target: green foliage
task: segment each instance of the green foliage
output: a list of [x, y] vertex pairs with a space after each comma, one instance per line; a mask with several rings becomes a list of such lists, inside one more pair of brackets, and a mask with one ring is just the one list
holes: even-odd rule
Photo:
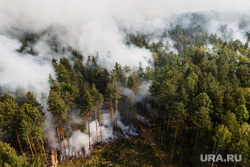
[[48, 106], [48, 111], [50, 111], [53, 116], [53, 117], [58, 118], [64, 117], [67, 110], [66, 106], [62, 99], [62, 97], [61, 97], [59, 92], [54, 92], [56, 91], [51, 90], [48, 98], [48, 102], [49, 108]]
[[217, 152], [218, 154], [219, 149], [223, 149], [230, 144], [231, 140], [232, 134], [227, 128], [227, 127], [222, 124], [215, 128], [215, 136], [214, 138], [216, 150], [215, 150], [217, 155]]
[[193, 100], [193, 103], [192, 108], [195, 110], [200, 109], [202, 107], [207, 108], [209, 112], [209, 109], [213, 108], [211, 99], [209, 97], [206, 93], [200, 93], [200, 94], [196, 96]]
[[97, 151], [93, 154], [91, 158], [95, 159], [93, 160], [82, 160], [74, 163], [72, 162], [67, 164], [63, 164], [59, 166], [61, 167], [72, 166], [85, 166], [89, 167], [102, 166], [113, 166], [117, 167], [122, 166], [122, 167], [131, 166], [139, 167], [144, 166], [158, 167], [163, 166], [162, 162], [156, 154], [153, 149], [150, 145], [134, 139], [135, 140], [125, 140], [115, 143], [112, 145]]
[[102, 157], [107, 161], [111, 161], [111, 163], [116, 164], [122, 166], [137, 166], [139, 167], [144, 165], [151, 166], [161, 166], [161, 164], [159, 158], [155, 155], [154, 151], [151, 146], [147, 144], [143, 144], [143, 143], [139, 141], [135, 143], [132, 142], [128, 140], [124, 140], [124, 141], [112, 146], [108, 149], [105, 149], [102, 154]]
[[[157, 49], [156, 44], [152, 45], [152, 52], [154, 60], [154, 64], [153, 83], [149, 89], [150, 94], [153, 98], [152, 104], [155, 114], [166, 122], [167, 132], [167, 136], [165, 140], [166, 130], [163, 126], [159, 131], [159, 142], [169, 150], [171, 150], [171, 155], [178, 161], [183, 158], [187, 166], [191, 166], [190, 159], [196, 159], [197, 155], [203, 153], [212, 152], [219, 147], [219, 151], [223, 154], [237, 152], [236, 146], [249, 148], [249, 144], [249, 139], [244, 139], [248, 142], [243, 141], [238, 133], [243, 125], [249, 125], [249, 109], [250, 105], [249, 76], [249, 51], [247, 47], [239, 41], [224, 41], [215, 34], [207, 35], [204, 31], [201, 25], [194, 24], [194, 26], [188, 28], [184, 28], [180, 25], [178, 25], [168, 32], [170, 36], [175, 42], [174, 46], [178, 51], [178, 55], [172, 53], [165, 50]], [[207, 42], [212, 43], [212, 49], [208, 50], [206, 46]], [[196, 15], [192, 15], [194, 23], [200, 17]], [[249, 157], [250, 153], [242, 149], [245, 157]], [[248, 161], [245, 159], [241, 165], [245, 167]], [[188, 155], [191, 149], [193, 155]], [[145, 46], [151, 47], [149, 44]], [[211, 147], [213, 144], [215, 148]]]
[[1, 141], [0, 142], [0, 166], [5, 167], [23, 167], [28, 166], [28, 164], [25, 156], [18, 156], [18, 155], [14, 148], [10, 147], [9, 144], [5, 143]]
[[106, 101], [109, 103], [111, 103], [114, 98], [114, 87], [112, 83], [108, 83], [107, 85], [106, 94], [105, 93], [106, 97]]
[[127, 83], [128, 88], [129, 88], [135, 93], [137, 93], [139, 90], [140, 82], [141, 82], [139, 77], [134, 71], [133, 73], [129, 75]]
[[224, 115], [222, 119], [222, 123], [226, 126], [227, 126], [227, 127], [230, 131], [231, 132], [235, 134], [238, 130], [239, 128], [239, 124], [238, 122], [235, 114], [229, 111], [228, 110], [227, 114]]
[[32, 136], [33, 139], [41, 140], [43, 138], [44, 134], [43, 129], [42, 131], [41, 127], [43, 123], [43, 117], [37, 108], [36, 108], [30, 104], [24, 104], [18, 113], [18, 128], [21, 135], [24, 141], [28, 144], [28, 140], [29, 136]]
[[83, 115], [87, 114], [85, 113], [93, 109], [93, 97], [91, 95], [89, 91], [88, 84], [85, 84], [84, 86], [83, 93], [81, 99], [82, 99], [81, 106], [81, 114]]
[[199, 107], [197, 111], [196, 109], [193, 114], [191, 116], [191, 120], [195, 126], [196, 127], [199, 129], [206, 129], [210, 130], [212, 128], [212, 124], [211, 119], [209, 113], [209, 109], [203, 106]]
[[248, 112], [246, 107], [243, 105], [239, 105], [241, 106], [236, 107], [235, 110], [236, 115], [239, 122], [247, 121], [249, 118], [249, 112]]
[[45, 162], [44, 158], [38, 157], [34, 157], [33, 159], [32, 157], [30, 164], [31, 164], [30, 167], [39, 167], [37, 166], [41, 167], [45, 167]]
[[116, 62], [113, 71], [112, 69], [112, 74], [114, 74], [118, 82], [120, 82], [124, 84], [125, 84], [125, 82], [126, 78], [123, 70], [121, 65], [117, 63]]
[[2, 102], [0, 102], [0, 115], [1, 127], [3, 127], [7, 129], [5, 130], [11, 131], [11, 128], [12, 130], [14, 125], [15, 127], [15, 121], [16, 113], [18, 109], [18, 105], [15, 99], [13, 98], [8, 98], [4, 100], [2, 104]]

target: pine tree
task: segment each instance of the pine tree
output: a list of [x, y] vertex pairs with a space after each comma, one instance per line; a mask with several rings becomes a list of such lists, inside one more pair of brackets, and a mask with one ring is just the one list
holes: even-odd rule
[[29, 145], [33, 158], [35, 153], [37, 156], [37, 148], [35, 145], [34, 139], [35, 140], [42, 140], [43, 136], [44, 138], [44, 133], [42, 129], [41, 128], [43, 121], [43, 117], [37, 108], [36, 108], [30, 104], [26, 104], [26, 102], [22, 107], [18, 113], [17, 117], [18, 121], [18, 128], [21, 134], [23, 140], [26, 141]]
[[[24, 156], [22, 146], [20, 141], [19, 134], [17, 130], [17, 126], [18, 128], [16, 121], [17, 113], [18, 109], [18, 105], [15, 99], [10, 97], [11, 98], [6, 98], [2, 104], [0, 101], [0, 112], [1, 122], [2, 128], [3, 126], [7, 133], [11, 133], [13, 129], [15, 132], [16, 136], [18, 140], [19, 146], [23, 156]], [[12, 136], [11, 137], [12, 139]]]
[[113, 107], [114, 91], [114, 85], [112, 83], [108, 83], [107, 86], [106, 91], [106, 95], [105, 93], [106, 97], [106, 102], [109, 106], [110, 118], [110, 123], [113, 128]]
[[120, 64], [116, 62], [113, 71], [112, 69], [112, 74], [114, 74], [118, 82], [122, 82], [120, 83], [125, 84], [125, 82], [126, 78], [123, 70], [121, 65]]
[[97, 134], [97, 120], [98, 122], [97, 117], [98, 102], [98, 90], [96, 88], [94, 83], [93, 82], [92, 87], [90, 91], [91, 97], [92, 97], [92, 101], [95, 113], [95, 117], [96, 129], [96, 136]]
[[5, 167], [25, 167], [29, 165], [25, 156], [19, 156], [14, 148], [10, 147], [10, 145], [1, 141], [0, 142], [0, 166]]
[[117, 118], [118, 116], [118, 110], [117, 112], [118, 108], [118, 105], [119, 101], [122, 97], [122, 93], [120, 88], [119, 88], [117, 80], [115, 76], [113, 76], [113, 77], [112, 81], [113, 79], [114, 92], [114, 96], [115, 110], [116, 116], [115, 121], [115, 125], [117, 128], [118, 124], [117, 125], [118, 118]]
[[100, 128], [101, 140], [101, 144], [103, 142], [102, 138], [102, 134], [101, 121], [101, 107], [103, 103], [104, 99], [102, 94], [100, 93], [98, 93], [97, 100], [98, 98], [98, 103], [99, 117], [99, 124]]
[[139, 90], [140, 82], [141, 82], [139, 77], [134, 71], [133, 73], [129, 75], [127, 83], [128, 88], [131, 90], [130, 97], [130, 104], [132, 109], [130, 111], [130, 106], [129, 108], [130, 124], [130, 129], [131, 127], [131, 121], [132, 117], [131, 114], [133, 114], [133, 106], [134, 96]]
[[249, 112], [248, 112], [246, 107], [244, 106], [246, 105], [241, 105], [235, 108], [235, 113], [239, 122], [241, 123], [248, 120], [249, 118]]
[[87, 113], [88, 121], [88, 126], [89, 142], [89, 148], [91, 147], [90, 138], [90, 120], [89, 122], [90, 114], [91, 110], [92, 112], [93, 106], [93, 100], [91, 94], [89, 92], [89, 88], [88, 84], [85, 83], [83, 89], [83, 93], [81, 99], [82, 99], [81, 108], [81, 115], [84, 117]]
[[194, 111], [191, 115], [191, 120], [194, 125], [196, 129], [196, 135], [195, 139], [194, 146], [193, 150], [195, 150], [197, 141], [200, 130], [208, 129], [209, 131], [212, 127], [212, 123], [211, 120], [210, 115], [212, 112], [211, 107], [212, 109], [211, 101], [209, 97], [208, 97], [206, 93], [201, 93], [195, 97], [193, 101], [193, 107]]
[[[227, 127], [222, 124], [215, 128], [214, 146], [214, 150], [213, 150], [216, 157], [219, 152], [219, 151], [224, 149], [231, 141], [232, 134], [227, 128]], [[214, 162], [213, 160], [211, 167], [213, 167], [214, 163]]]
[[56, 121], [56, 125], [58, 137], [58, 141], [60, 146], [61, 151], [62, 150], [61, 143], [61, 139], [63, 140], [64, 144], [64, 148], [66, 151], [66, 146], [64, 138], [64, 133], [62, 129], [63, 129], [63, 121], [66, 117], [67, 110], [68, 110], [65, 104], [62, 99], [60, 91], [60, 87], [58, 83], [54, 81], [53, 84], [52, 86], [51, 84], [51, 88], [48, 99], [48, 111], [50, 111], [54, 119], [55, 117]]

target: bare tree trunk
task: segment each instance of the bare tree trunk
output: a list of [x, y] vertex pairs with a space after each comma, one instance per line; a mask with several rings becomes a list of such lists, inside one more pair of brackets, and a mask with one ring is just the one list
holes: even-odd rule
[[[35, 145], [33, 140], [31, 136], [30, 138], [31, 142], [31, 145], [34, 151], [35, 155], [37, 155], [37, 153]], [[29, 136], [30, 136], [30, 135], [29, 134]]]
[[88, 113], [88, 127], [89, 141], [89, 150], [90, 148], [90, 122], [89, 122], [90, 110]]
[[[67, 122], [68, 124], [68, 129], [70, 133], [71, 131], [72, 130], [70, 126], [69, 121]], [[71, 151], [70, 142], [68, 142], [69, 148], [69, 153]]]
[[117, 100], [119, 99], [116, 99], [115, 103], [115, 107], [116, 117], [116, 123], [115, 121], [116, 128], [118, 126], [117, 123], [118, 119], [117, 121], [118, 117], [117, 106], [118, 101]]
[[199, 129], [198, 127], [197, 131], [194, 145], [193, 151], [195, 151], [196, 147], [196, 145], [199, 133]]
[[44, 136], [44, 140], [46, 145], [47, 145], [47, 141], [46, 136]]
[[58, 126], [60, 135], [60, 139], [63, 140], [62, 128], [61, 125], [60, 120], [58, 120]]
[[110, 118], [110, 123], [112, 127], [112, 110], [111, 112], [112, 108], [112, 101], [111, 99], [109, 106]]
[[24, 155], [23, 152], [21, 144], [18, 133], [17, 132], [16, 127], [15, 130], [18, 141], [20, 148], [20, 149], [22, 153], [22, 155]]
[[29, 145], [32, 155], [33, 159], [34, 157], [34, 156], [33, 152], [29, 138], [29, 136], [27, 136]]
[[56, 123], [57, 131], [58, 137], [58, 141], [60, 146], [60, 150], [62, 150], [61, 144], [60, 131], [59, 133], [58, 123]]
[[174, 142], [174, 147], [176, 147], [176, 140], [178, 132], [178, 128], [177, 127], [175, 131]]
[[92, 112], [90, 110], [90, 122], [92, 122]]
[[237, 161], [235, 161], [234, 167], [238, 166], [237, 165]]
[[46, 153], [43, 141], [41, 138], [41, 143], [42, 145], [45, 158], [46, 162], [48, 163], [46, 155]]
[[99, 106], [99, 122], [100, 126], [99, 124], [100, 128], [101, 140], [101, 144], [102, 142], [102, 134], [101, 121], [101, 113], [100, 104]]
[[61, 126], [62, 136], [64, 145], [65, 153], [66, 151], [66, 147], [64, 135], [63, 125], [62, 118], [61, 120]]
[[112, 124], [112, 128], [114, 129], [114, 125], [113, 112], [113, 102], [111, 105], [111, 118], [112, 122], [111, 120]]
[[170, 118], [171, 116], [170, 111], [169, 109], [168, 115], [168, 119], [167, 132], [169, 131], [170, 123]]
[[[132, 99], [130, 99], [129, 106], [129, 129], [131, 129], [131, 107]], [[132, 98], [131, 96], [130, 98]]]
[[13, 148], [14, 146], [14, 144], [13, 139], [11, 134], [11, 140]]
[[132, 95], [132, 100], [131, 104], [132, 110], [132, 115], [133, 113], [133, 107], [134, 95]]
[[8, 135], [6, 135], [7, 143], [9, 143], [9, 140]]
[[95, 117], [96, 129], [96, 135], [98, 139], [97, 132], [98, 129], [97, 124], [97, 109], [96, 105], [94, 109], [95, 111]]
[[69, 121], [67, 121], [68, 131], [71, 132], [72, 131], [72, 127], [71, 129]]
[[133, 107], [133, 100], [134, 96], [132, 94], [131, 101], [131, 107], [130, 105], [131, 109], [130, 107], [130, 114], [129, 112], [130, 116], [130, 130], [132, 127], [132, 121]]

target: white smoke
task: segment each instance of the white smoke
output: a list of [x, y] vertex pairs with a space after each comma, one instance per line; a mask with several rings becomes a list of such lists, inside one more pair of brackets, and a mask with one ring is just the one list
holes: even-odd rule
[[2, 35], [0, 35], [0, 75], [1, 81], [0, 85], [5, 88], [11, 89], [12, 90], [16, 88], [20, 88], [26, 90], [26, 91], [30, 90], [39, 93], [37, 94], [40, 98], [41, 93], [44, 92], [46, 93], [49, 88], [48, 83], [48, 75], [49, 73], [53, 74], [53, 70], [50, 64], [41, 60], [40, 58], [32, 56], [28, 54], [19, 54], [16, 50], [20, 48], [21, 45], [20, 42], [15, 39], [12, 39]]
[[140, 86], [139, 88], [139, 92], [136, 94], [135, 95], [135, 102], [140, 102], [144, 100], [144, 98], [145, 98], [149, 97], [150, 93], [149, 92], [149, 87], [152, 85], [153, 81], [143, 81]]
[[[101, 142], [101, 138], [99, 122], [97, 122], [97, 132], [96, 129], [96, 125], [95, 121], [91, 121], [93, 122], [90, 122], [90, 140], [89, 137], [88, 132], [82, 132], [79, 130], [77, 130], [73, 132], [71, 137], [65, 142], [67, 143], [66, 154], [68, 156], [72, 156], [78, 153], [79, 152], [81, 152], [83, 153], [79, 154], [82, 155], [86, 156], [89, 155], [92, 149], [92, 145], [97, 142]], [[110, 127], [105, 127], [103, 124], [102, 126], [102, 137], [103, 143], [107, 142], [110, 140], [114, 140], [113, 131]], [[86, 124], [86, 129], [88, 129], [87, 125]], [[89, 144], [89, 139], [90, 141], [90, 147]], [[62, 145], [63, 147], [63, 143], [62, 141]], [[85, 152], [82, 152], [83, 151], [84, 150]]]
[[[241, 0], [229, 3], [225, 0], [218, 1], [214, 0], [207, 1], [189, 0], [184, 1], [180, 0], [175, 1], [165, 0], [146, 1], [140, 0], [135, 1], [133, 0], [122, 1], [110, 0], [76, 0], [72, 1], [66, 0], [56, 0], [52, 1], [46, 0], [39, 1], [29, 0], [17, 1], [19, 0], [0, 0], [0, 16], [1, 54], [0, 75], [4, 77], [1, 80], [0, 86], [7, 86], [11, 88], [21, 87], [33, 91], [39, 94], [43, 91], [47, 92], [48, 88], [47, 79], [48, 74], [53, 72], [50, 61], [54, 57], [58, 58], [66, 55], [55, 53], [51, 48], [49, 39], [56, 35], [60, 47], [70, 46], [81, 51], [86, 56], [91, 55], [98, 56], [98, 63], [111, 70], [115, 62], [119, 62], [122, 66], [129, 65], [132, 69], [141, 62], [143, 67], [149, 66], [148, 60], [152, 57], [150, 51], [144, 48], [140, 48], [133, 46], [124, 45], [127, 39], [127, 34], [142, 34], [149, 35], [150, 38], [160, 38], [164, 31], [170, 27], [171, 22], [175, 24], [172, 18], [176, 18], [179, 14], [186, 12], [214, 11], [226, 13], [219, 18], [216, 12], [208, 12], [205, 14], [208, 18], [207, 29], [208, 33], [217, 32], [222, 25], [227, 25], [226, 30], [230, 36], [224, 36], [226, 38], [245, 40], [244, 34], [245, 30], [249, 30], [249, 19], [241, 13], [249, 9], [250, 5], [248, 1]], [[20, 48], [21, 43], [17, 41], [24, 33], [37, 33], [42, 36], [34, 46], [34, 50], [38, 52], [38, 56], [33, 57], [29, 54], [25, 55], [21, 55], [16, 52], [16, 49]], [[245, 24], [243, 31], [238, 27], [240, 16]], [[186, 19], [182, 24], [190, 25], [191, 22]], [[237, 15], [234, 13], [238, 11], [242, 12]], [[174, 13], [176, 17], [172, 17]], [[220, 32], [219, 36], [223, 36]]]
[[[102, 143], [100, 142], [107, 143], [113, 141], [117, 139], [117, 136], [114, 135], [113, 130], [110, 119], [110, 114], [104, 112], [108, 112], [106, 110], [102, 110], [103, 114], [101, 116], [102, 125], [101, 126], [102, 132], [102, 136], [101, 138], [99, 119], [97, 122], [97, 130], [96, 128], [96, 124], [95, 120], [91, 122], [90, 121], [89, 127], [90, 125], [90, 137], [89, 139], [88, 128], [88, 124], [86, 123], [85, 131], [81, 132], [80, 130], [74, 130], [71, 136], [68, 140], [65, 140], [66, 146], [66, 150], [64, 150], [64, 145], [63, 141], [61, 142], [62, 148], [62, 154], [61, 158], [63, 159], [64, 156], [68, 156], [83, 157], [88, 156], [91, 152], [93, 148], [92, 146], [96, 143]], [[120, 112], [118, 111], [117, 123], [117, 127], [119, 127], [122, 131], [124, 136], [135, 136], [139, 135], [131, 128], [130, 130], [129, 126], [125, 126], [121, 120]], [[59, 149], [59, 145], [58, 144], [54, 146]], [[89, 140], [90, 142], [90, 147], [89, 144]]]

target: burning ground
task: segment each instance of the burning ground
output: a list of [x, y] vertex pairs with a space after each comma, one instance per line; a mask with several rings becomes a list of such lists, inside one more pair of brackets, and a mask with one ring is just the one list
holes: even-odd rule
[[130, 138], [119, 140], [115, 142], [110, 145], [106, 145], [102, 147], [97, 146], [90, 157], [84, 160], [80, 160], [70, 161], [63, 163], [59, 165], [60, 167], [81, 166], [90, 166], [88, 167], [95, 166], [139, 166], [137, 167], [146, 166], [153, 166], [157, 167], [166, 166], [171, 164], [169, 159], [165, 152], [159, 147], [155, 141], [154, 137], [155, 132], [150, 127], [146, 127], [140, 123], [141, 132], [139, 137]]

